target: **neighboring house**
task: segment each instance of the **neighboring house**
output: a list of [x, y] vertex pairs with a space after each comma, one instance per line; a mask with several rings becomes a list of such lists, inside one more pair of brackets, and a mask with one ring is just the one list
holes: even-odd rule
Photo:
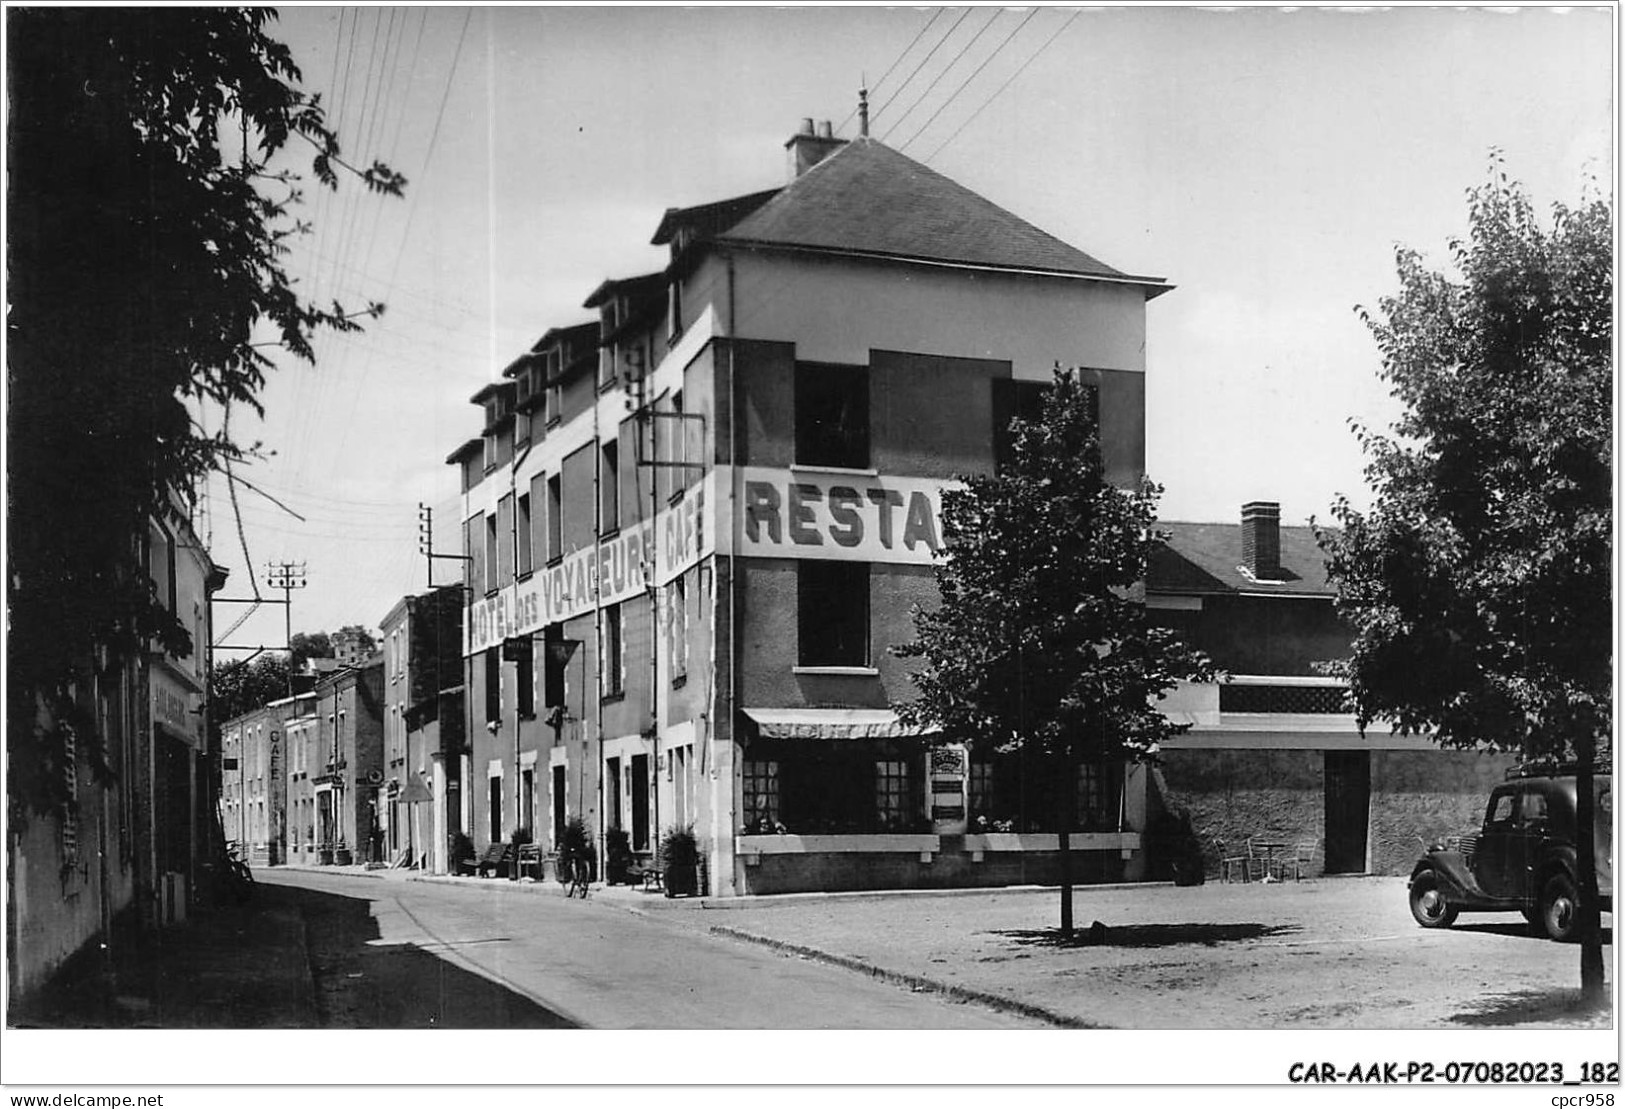
[[460, 781], [449, 778], [447, 752], [452, 753], [449, 766], [455, 769], [465, 748], [461, 658], [463, 602], [461, 586], [446, 586], [398, 601], [381, 623], [384, 676], [383, 753], [384, 792], [381, 816], [384, 829], [386, 858], [394, 865], [430, 869], [439, 874], [448, 871], [448, 836], [465, 828], [460, 821]]
[[220, 803], [222, 828], [226, 838], [239, 844], [239, 857], [255, 865], [267, 865], [281, 862], [282, 827], [285, 814], [286, 783], [280, 771], [281, 725], [278, 712], [270, 705], [243, 714], [222, 726], [222, 762]]
[[316, 723], [316, 757], [308, 771], [314, 809], [314, 833], [319, 864], [340, 864], [384, 862], [383, 827], [380, 811], [383, 776], [383, 703], [384, 663], [381, 655], [374, 655], [359, 667], [340, 670], [318, 681], [312, 694]]
[[1146, 603], [1160, 623], [1177, 629], [1229, 676], [1221, 683], [1182, 686], [1161, 703], [1165, 712], [1193, 727], [1162, 746], [1160, 768], [1151, 775], [1147, 807], [1153, 818], [1164, 811], [1186, 812], [1211, 861], [1220, 841], [1229, 853], [1244, 853], [1249, 838], [1312, 849], [1310, 873], [1408, 873], [1424, 843], [1477, 825], [1490, 788], [1513, 762], [1509, 755], [1443, 750], [1424, 737], [1391, 735], [1386, 725], [1374, 724], [1363, 737], [1346, 707], [1344, 683], [1317, 673], [1316, 664], [1349, 656], [1351, 635], [1334, 610], [1321, 552], [1309, 527], [1279, 527], [1279, 504], [1260, 501], [1243, 505], [1239, 524], [1159, 523], [1169, 538], [1149, 569]]
[[319, 863], [320, 857], [316, 833], [316, 805], [314, 779], [324, 774], [325, 766], [321, 761], [320, 732], [317, 719], [318, 699], [314, 689], [271, 704], [267, 707], [278, 712], [282, 723], [285, 767], [284, 861], [308, 866]]
[[[71, 802], [55, 813], [31, 815], [26, 824], [8, 824], [7, 957], [9, 994], [16, 999], [38, 988], [67, 960], [82, 952], [87, 959], [107, 949], [125, 929], [183, 923], [194, 900], [200, 864], [216, 839], [216, 754], [208, 746], [206, 663], [211, 634], [210, 595], [223, 587], [227, 574], [207, 557], [178, 496], [170, 512], [151, 521], [131, 570], [148, 578], [157, 598], [190, 632], [193, 650], [181, 657], [155, 647], [119, 666], [87, 663], [87, 677], [73, 690], [74, 706], [89, 733], [70, 742], [70, 757], [61, 769]], [[108, 774], [94, 772], [91, 744], [99, 743]]]
[[[479, 848], [524, 830], [553, 851], [569, 816], [582, 816], [601, 842], [615, 828], [647, 859], [666, 828], [691, 825], [702, 847], [704, 886], [714, 895], [813, 889], [999, 884], [1055, 878], [1055, 837], [1030, 833], [1020, 761], [969, 759], [964, 748], [900, 724], [892, 705], [914, 696], [907, 669], [888, 649], [913, 637], [912, 606], [937, 602], [931, 562], [941, 543], [940, 496], [959, 474], [991, 472], [1007, 454], [1009, 418], [1031, 410], [1056, 364], [1079, 368], [1094, 392], [1108, 474], [1128, 486], [1144, 472], [1146, 302], [1171, 286], [1108, 266], [873, 139], [837, 140], [808, 126], [787, 143], [797, 175], [784, 187], [664, 213], [653, 240], [671, 251], [664, 271], [605, 282], [585, 301], [598, 320], [552, 329], [472, 400], [484, 409], [483, 429], [447, 459], [462, 469], [469, 598], [464, 647], [470, 746], [459, 758], [463, 823]], [[1101, 881], [1135, 873], [1144, 819], [1118, 766], [1087, 766], [1076, 784], [1087, 815], [1076, 872]], [[1027, 825], [983, 833], [973, 818], [1012, 806]]]

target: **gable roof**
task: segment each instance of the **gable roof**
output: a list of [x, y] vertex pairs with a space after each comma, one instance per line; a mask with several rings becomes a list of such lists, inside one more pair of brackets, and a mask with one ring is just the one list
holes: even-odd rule
[[1311, 528], [1304, 526], [1282, 526], [1279, 530], [1280, 558], [1284, 581], [1277, 583], [1257, 581], [1241, 571], [1243, 537], [1241, 524], [1170, 522], [1158, 522], [1156, 528], [1169, 536], [1151, 557], [1147, 573], [1148, 592], [1170, 594], [1230, 593], [1269, 594], [1331, 598], [1336, 593], [1327, 580], [1324, 559]]
[[1160, 278], [1128, 275], [1059, 240], [963, 186], [871, 138], [862, 136], [845, 144], [715, 237], [719, 243], [791, 248], [1093, 278], [1144, 285], [1149, 298], [1171, 288]]
[[716, 235], [749, 215], [783, 189], [774, 188], [706, 204], [684, 208], [668, 208], [651, 241], [651, 245], [665, 245], [672, 241], [681, 227], [692, 227], [702, 238]]

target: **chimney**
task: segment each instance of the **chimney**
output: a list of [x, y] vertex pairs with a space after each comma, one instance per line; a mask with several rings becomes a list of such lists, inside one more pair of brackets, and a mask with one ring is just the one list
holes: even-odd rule
[[1280, 507], [1277, 502], [1255, 501], [1242, 505], [1242, 569], [1257, 581], [1277, 581], [1281, 579], [1279, 525]]
[[811, 117], [802, 119], [801, 129], [784, 144], [791, 154], [791, 178], [798, 177], [827, 157], [847, 141], [834, 137], [832, 125], [828, 120], [820, 121], [815, 130], [814, 121]]

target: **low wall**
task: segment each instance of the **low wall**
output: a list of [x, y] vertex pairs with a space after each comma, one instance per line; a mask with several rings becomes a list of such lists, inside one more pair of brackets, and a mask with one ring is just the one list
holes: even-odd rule
[[[899, 889], [974, 888], [1019, 885], [1057, 885], [1060, 880], [1060, 858], [1054, 835], [1044, 836], [741, 836], [735, 843], [740, 892], [748, 894]], [[1076, 834], [1070, 856], [1072, 880], [1079, 884], [1123, 881], [1127, 855], [1139, 849], [1140, 837], [1135, 833]]]

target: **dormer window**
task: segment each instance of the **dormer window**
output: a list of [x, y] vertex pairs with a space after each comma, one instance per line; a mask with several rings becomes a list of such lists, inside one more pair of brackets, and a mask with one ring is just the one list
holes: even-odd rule
[[549, 426], [560, 422], [562, 410], [562, 385], [560, 381], [564, 363], [563, 347], [556, 347], [548, 352], [544, 369], [545, 380], [552, 383], [546, 387], [545, 420]]

